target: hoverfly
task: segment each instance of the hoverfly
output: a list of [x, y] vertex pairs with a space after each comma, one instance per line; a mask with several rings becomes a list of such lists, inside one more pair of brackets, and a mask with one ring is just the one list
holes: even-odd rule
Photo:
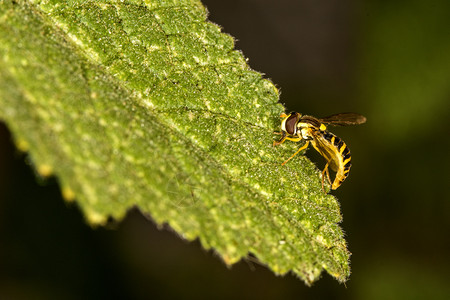
[[[296, 112], [292, 112], [287, 115], [283, 113], [279, 116], [283, 119], [281, 123], [281, 132], [282, 138], [278, 141], [274, 141], [273, 146], [282, 144], [286, 140], [297, 142], [302, 140], [306, 140], [306, 144], [299, 148], [292, 156], [281, 164], [284, 165], [301, 151], [307, 148], [310, 142], [316, 150], [325, 158], [327, 162], [322, 172], [322, 188], [324, 191], [324, 180], [325, 174], [333, 190], [337, 189], [348, 176], [351, 165], [351, 158], [350, 151], [346, 144], [338, 137], [332, 133], [327, 131], [326, 124], [337, 126], [345, 126], [362, 124], [366, 122], [366, 118], [360, 114], [352, 113], [344, 113], [336, 114], [323, 118], [317, 118]], [[328, 167], [337, 173], [332, 184], [331, 182]]]

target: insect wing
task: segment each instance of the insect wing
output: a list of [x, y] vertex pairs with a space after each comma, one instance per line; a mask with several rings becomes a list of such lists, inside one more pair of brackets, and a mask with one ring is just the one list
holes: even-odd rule
[[313, 138], [314, 140], [313, 145], [316, 150], [326, 159], [328, 160], [332, 160], [335, 156], [335, 149], [331, 144], [330, 142], [326, 140], [322, 134], [318, 131], [314, 131], [313, 134]]
[[342, 126], [357, 125], [362, 124], [366, 122], [366, 118], [363, 116], [359, 114], [353, 113], [338, 113], [340, 114], [335, 114], [330, 116], [319, 119], [320, 122], [336, 126]]

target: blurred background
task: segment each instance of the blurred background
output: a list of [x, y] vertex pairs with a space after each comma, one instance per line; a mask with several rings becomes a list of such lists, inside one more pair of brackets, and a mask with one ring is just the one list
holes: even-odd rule
[[[281, 101], [289, 109], [319, 117], [352, 110], [368, 117], [367, 125], [332, 129], [352, 150], [353, 166], [349, 178], [334, 194], [339, 198], [344, 219], [342, 224], [351, 253], [352, 274], [345, 287], [326, 274], [310, 288], [290, 274], [279, 278], [251, 259], [243, 261], [228, 269], [213, 252], [203, 250], [197, 242], [185, 242], [167, 228], [159, 228], [133, 208], [123, 222], [94, 230], [87, 225], [76, 205], [63, 202], [56, 179], [41, 181], [31, 168], [26, 155], [18, 152], [11, 143], [11, 136], [4, 124], [0, 124], [0, 299], [212, 299], [299, 299], [450, 299], [450, 203], [449, 190], [450, 68], [450, 0], [427, 1], [271, 0], [202, 0], [210, 12], [210, 20], [222, 26], [224, 31], [237, 39], [236, 48], [242, 50], [252, 68], [263, 73], [281, 89]], [[320, 168], [324, 166], [323, 159], [309, 150], [308, 155]]]

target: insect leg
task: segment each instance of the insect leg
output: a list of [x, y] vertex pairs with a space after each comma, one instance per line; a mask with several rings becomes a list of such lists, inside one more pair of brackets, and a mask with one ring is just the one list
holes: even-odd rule
[[328, 161], [323, 170], [322, 175], [322, 189], [324, 193], [326, 193], [324, 188], [324, 184], [325, 174], [327, 175], [327, 178], [330, 185], [331, 185], [331, 181], [328, 168], [330, 161]]
[[287, 136], [282, 133], [279, 134], [283, 134], [282, 138], [278, 141], [274, 141], [273, 144], [273, 146], [276, 146], [282, 144], [287, 138]]
[[296, 155], [301, 151], [305, 149], [309, 146], [309, 141], [307, 141], [304, 146], [303, 146], [296, 151], [293, 155], [284, 162], [281, 164], [284, 165]]

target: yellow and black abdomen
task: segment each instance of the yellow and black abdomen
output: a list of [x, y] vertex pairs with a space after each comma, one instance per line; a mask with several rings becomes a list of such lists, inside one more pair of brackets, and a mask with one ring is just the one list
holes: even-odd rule
[[350, 151], [344, 141], [332, 133], [325, 131], [321, 131], [320, 138], [316, 138], [317, 142], [313, 144], [314, 148], [326, 158], [329, 166], [332, 170], [336, 172], [336, 176], [332, 184], [332, 188], [333, 190], [337, 189], [348, 176], [351, 165], [351, 158]]

